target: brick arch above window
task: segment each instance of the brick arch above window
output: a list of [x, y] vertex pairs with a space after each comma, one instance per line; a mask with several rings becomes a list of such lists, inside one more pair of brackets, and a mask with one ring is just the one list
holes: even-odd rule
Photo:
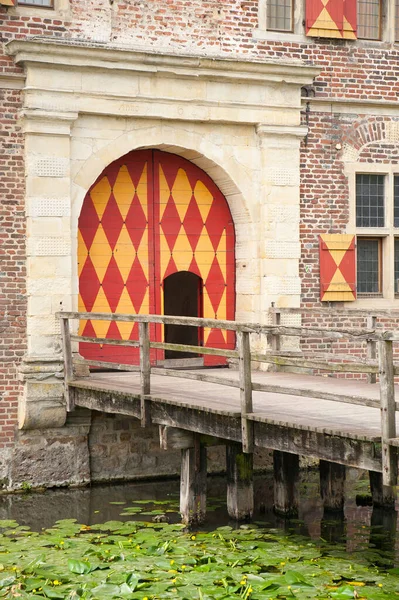
[[397, 160], [397, 156], [399, 145], [399, 119], [379, 117], [373, 117], [359, 121], [349, 127], [342, 137], [343, 146], [340, 158], [345, 163], [351, 163], [363, 160], [371, 160], [374, 162], [382, 162], [386, 155], [391, 155], [393, 160]]

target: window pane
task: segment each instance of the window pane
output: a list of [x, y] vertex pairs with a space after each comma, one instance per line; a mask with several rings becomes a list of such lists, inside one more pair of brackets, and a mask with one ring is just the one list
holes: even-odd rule
[[359, 294], [364, 293], [369, 294], [380, 293], [381, 289], [380, 288], [380, 246], [381, 242], [380, 239], [369, 239], [357, 238], [357, 291]]
[[399, 293], [399, 239], [395, 239], [394, 254], [394, 279], [395, 277], [394, 285], [395, 293]]
[[395, 174], [394, 179], [394, 227], [399, 227], [399, 176]]
[[267, 0], [267, 29], [273, 30], [288, 31], [292, 31], [292, 0]]
[[385, 175], [374, 175], [360, 174], [356, 176], [356, 227], [384, 227], [384, 187]]
[[380, 39], [381, 2], [381, 0], [358, 0], [358, 37], [366, 39]]
[[29, 5], [47, 7], [52, 7], [53, 5], [53, 0], [18, 0], [18, 5]]

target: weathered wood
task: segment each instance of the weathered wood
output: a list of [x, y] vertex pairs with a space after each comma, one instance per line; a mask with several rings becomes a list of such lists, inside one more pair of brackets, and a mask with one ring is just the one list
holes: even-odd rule
[[140, 378], [141, 396], [140, 400], [141, 404], [141, 426], [146, 428], [150, 423], [150, 409], [148, 400], [146, 398], [150, 393], [150, 375], [151, 371], [150, 358], [150, 349], [149, 326], [148, 322], [139, 322], [139, 337], [140, 359]]
[[253, 454], [243, 453], [241, 445], [237, 444], [227, 444], [226, 449], [227, 492], [227, 507], [229, 516], [234, 519], [239, 521], [248, 520], [252, 517], [254, 505], [253, 486]]
[[132, 372], [140, 372], [140, 367], [136, 365], [127, 364], [121, 363], [116, 363], [108, 361], [102, 361], [87, 359], [76, 358], [74, 362], [77, 364], [92, 366], [107, 368], [107, 369], [114, 370]]
[[[213, 383], [224, 386], [239, 388], [241, 383], [236, 379], [225, 378], [221, 379], [220, 377], [210, 375], [206, 373], [193, 373], [189, 371], [184, 371], [171, 369], [152, 367], [150, 372], [155, 375], [168, 376], [176, 378], [188, 379], [193, 380], [211, 383]], [[378, 405], [379, 408], [379, 402]]]
[[71, 341], [71, 336], [69, 324], [69, 320], [66, 318], [61, 318], [61, 323], [62, 343], [64, 362], [64, 394], [66, 406], [68, 412], [74, 410], [74, 390], [69, 387], [69, 383], [73, 380], [72, 348]]
[[[369, 360], [376, 360], [377, 356], [377, 351], [376, 342], [373, 340], [367, 340], [367, 356]], [[376, 328], [377, 318], [373, 315], [369, 315], [367, 318], [367, 328], [373, 330]], [[368, 373], [368, 379], [369, 383], [376, 383], [377, 379], [375, 373]]]
[[383, 484], [383, 475], [384, 474], [372, 471], [369, 471], [369, 477], [371, 494], [372, 496], [373, 506], [381, 508], [390, 509], [395, 509], [396, 493], [396, 488], [393, 486]]
[[164, 425], [160, 425], [159, 428], [160, 441], [160, 445], [161, 449], [166, 450], [181, 450], [191, 448], [195, 446], [194, 440], [195, 434], [192, 432], [186, 430], [170, 427]]
[[310, 428], [306, 429], [293, 428], [282, 424], [263, 423], [254, 421], [254, 446], [294, 453], [314, 458], [327, 460], [351, 467], [382, 472], [380, 445], [370, 440], [352, 439], [342, 437], [321, 431], [315, 431]]
[[[281, 340], [280, 335], [272, 334], [270, 337], [270, 344], [273, 352], [279, 352], [281, 348]], [[281, 322], [281, 313], [277, 310], [272, 312], [272, 324], [275, 326], [280, 326]]]
[[242, 444], [244, 452], [253, 453], [253, 427], [251, 422], [247, 418], [247, 414], [252, 412], [253, 408], [252, 401], [251, 361], [250, 340], [248, 332], [241, 332], [239, 335], [238, 346], [239, 344], [239, 372], [240, 394], [242, 429]]
[[84, 389], [82, 386], [74, 387], [72, 382], [71, 386], [75, 391], [76, 405], [82, 407], [89, 409], [110, 414], [120, 414], [140, 419], [141, 414], [140, 399], [139, 395], [132, 397], [132, 395], [115, 391], [98, 390]]
[[[265, 384], [254, 382], [252, 386], [253, 391], [273, 392], [288, 395], [302, 396], [303, 397], [318, 399], [322, 399], [356, 405], [366, 406], [379, 409], [381, 403], [377, 400], [368, 399], [361, 396], [350, 396], [342, 395], [320, 390], [304, 389], [294, 389], [280, 385], [270, 384]], [[396, 404], [396, 410], [399, 410], [399, 401]]]
[[[338, 317], [340, 316], [353, 317], [366, 317], [370, 316], [370, 310], [366, 309], [350, 308], [346, 309], [336, 308], [329, 308], [323, 307], [315, 308], [275, 307], [269, 307], [269, 313], [278, 312], [282, 314], [307, 314]], [[384, 309], [378, 310], [372, 309], [372, 316], [385, 318], [390, 317], [399, 317], [399, 309]]]
[[[343, 363], [331, 362], [315, 359], [301, 358], [290, 356], [275, 355], [271, 353], [259, 354], [261, 353], [253, 353], [251, 357], [252, 361], [270, 363], [280, 366], [293, 366], [313, 369], [326, 370], [331, 372], [352, 373], [378, 373], [379, 369], [378, 364], [356, 363]], [[339, 359], [340, 355], [336, 355], [335, 360]]]
[[289, 517], [297, 516], [299, 503], [299, 492], [298, 488], [299, 476], [299, 455], [287, 453], [286, 452], [274, 451], [273, 456], [274, 480], [274, 509], [276, 513]]
[[181, 450], [181, 469], [180, 492], [180, 511], [183, 523], [190, 525], [196, 525], [200, 524], [205, 520], [206, 510], [207, 463], [206, 449], [200, 442], [198, 434], [195, 438], [195, 443], [194, 447]]
[[103, 345], [125, 346], [128, 347], [139, 347], [139, 342], [132, 340], [124, 340], [109, 338], [102, 338], [82, 336], [75, 334], [71, 335], [71, 340], [81, 343], [81, 342], [90, 343], [97, 343]]
[[161, 315], [134, 315], [102, 313], [72, 312], [60, 312], [55, 314], [60, 318], [66, 318], [81, 320], [95, 320], [125, 322], [143, 322], [213, 328], [241, 332], [299, 337], [303, 336], [308, 337], [314, 336], [324, 339], [352, 339], [365, 341], [370, 340], [399, 340], [399, 335], [389, 331], [374, 331], [356, 328], [346, 329], [338, 329], [276, 326], [223, 320], [188, 317], [181, 317]]
[[342, 511], [344, 506], [346, 470], [345, 466], [320, 459], [320, 492], [325, 510], [332, 511]]
[[380, 369], [379, 373], [380, 381], [381, 421], [382, 462], [383, 486], [395, 486], [397, 482], [397, 448], [389, 444], [389, 438], [396, 438], [395, 407], [394, 373], [393, 364], [393, 350], [392, 341], [380, 341], [378, 350]]
[[[180, 450], [194, 447], [195, 434], [191, 431], [161, 425], [159, 426], [160, 442], [160, 447], [164, 450]], [[204, 435], [200, 435], [200, 443], [206, 447], [210, 447], [219, 445], [223, 445], [227, 442], [220, 438]]]
[[229, 350], [214, 348], [208, 348], [201, 346], [178, 344], [167, 343], [159, 342], [151, 342], [151, 348], [157, 349], [170, 350], [178, 352], [189, 352], [201, 355], [210, 355], [227, 357], [232, 358], [237, 358], [239, 353], [235, 350]]

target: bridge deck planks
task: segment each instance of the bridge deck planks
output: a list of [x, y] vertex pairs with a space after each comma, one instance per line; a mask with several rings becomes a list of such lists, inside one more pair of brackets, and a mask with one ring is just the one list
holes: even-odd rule
[[[255, 421], [281, 425], [289, 428], [309, 430], [354, 439], [376, 441], [381, 437], [380, 413], [378, 409], [364, 406], [345, 404], [323, 399], [295, 395], [296, 390], [329, 391], [338, 395], [352, 395], [370, 400], [379, 400], [379, 386], [360, 381], [289, 373], [273, 373], [256, 371], [252, 373], [253, 383], [266, 383], [292, 390], [292, 394], [273, 392], [253, 392], [253, 412], [250, 418]], [[165, 403], [227, 416], [240, 416], [240, 402], [239, 389], [208, 383], [157, 375], [151, 375], [151, 397]], [[121, 393], [138, 397], [140, 392], [140, 377], [138, 373], [109, 373], [92, 373], [89, 378], [75, 380], [72, 387]], [[212, 369], [212, 375], [222, 378], [238, 378], [238, 372], [231, 369]], [[399, 387], [395, 395], [399, 398]]]

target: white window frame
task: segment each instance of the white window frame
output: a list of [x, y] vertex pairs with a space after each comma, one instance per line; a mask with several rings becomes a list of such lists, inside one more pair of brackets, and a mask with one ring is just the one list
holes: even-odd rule
[[50, 7], [35, 5], [21, 5], [8, 8], [8, 15], [23, 16], [57, 19], [70, 19], [71, 13], [70, 0], [53, 0], [54, 7]]
[[[345, 171], [348, 176], [349, 192], [349, 220], [346, 232], [361, 237], [382, 239], [382, 297], [357, 296], [356, 305], [360, 308], [376, 308], [377, 303], [379, 308], [391, 307], [396, 306], [399, 300], [395, 294], [394, 269], [394, 243], [395, 237], [399, 237], [399, 227], [394, 228], [394, 175], [399, 176], [399, 165], [357, 163], [346, 165]], [[384, 193], [384, 208], [385, 220], [384, 227], [356, 227], [356, 174], [372, 174], [385, 176]], [[349, 303], [353, 306], [353, 302]]]

